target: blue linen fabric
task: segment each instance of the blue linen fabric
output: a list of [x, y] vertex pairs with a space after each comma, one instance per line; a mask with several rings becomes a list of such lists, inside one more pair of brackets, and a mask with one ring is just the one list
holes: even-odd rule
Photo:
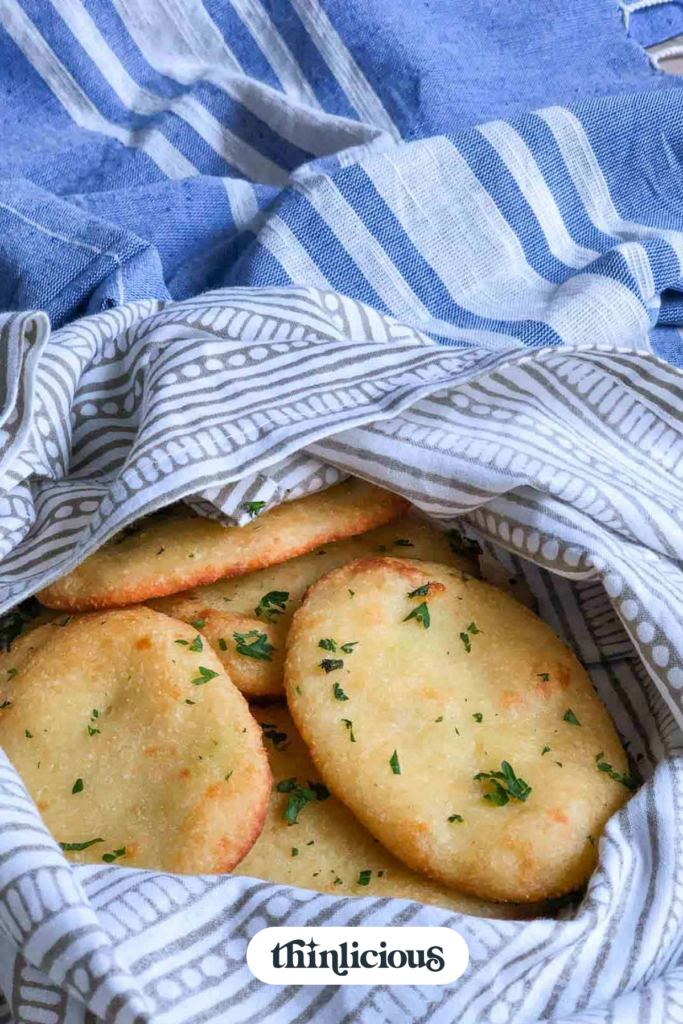
[[634, 333], [679, 366], [681, 193], [680, 128], [683, 101], [679, 81], [654, 69], [635, 37], [676, 25], [677, 5], [616, 4], [610, 0], [533, 0], [522, 5], [496, 0], [405, 2], [394, 0], [190, 0], [180, 5], [164, 0], [51, 0], [3, 0], [0, 10], [0, 311], [44, 309], [55, 326], [125, 302], [151, 298], [180, 300], [216, 287], [304, 285], [331, 288], [395, 316], [451, 345], [581, 344], [603, 310], [627, 345]]

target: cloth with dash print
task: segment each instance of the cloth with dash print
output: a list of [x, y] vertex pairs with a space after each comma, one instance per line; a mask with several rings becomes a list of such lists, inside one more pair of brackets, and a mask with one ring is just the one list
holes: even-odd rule
[[[414, 1022], [480, 1024], [663, 1022], [683, 1020], [683, 376], [683, 174], [683, 94], [678, 80], [661, 74], [638, 45], [677, 13], [675, 4], [475, 0], [424, 4], [398, 0], [50, 0], [0, 0], [0, 611], [7, 610], [74, 566], [122, 526], [177, 499], [225, 522], [242, 522], [244, 501], [280, 502], [354, 474], [403, 493], [438, 522], [462, 525], [532, 586], [543, 618], [575, 649], [615, 720], [644, 785], [607, 827], [586, 897], [554, 919], [519, 922], [476, 919], [404, 901], [328, 896], [240, 877], [190, 877], [66, 863], [7, 758], [0, 758], [0, 1022], [206, 1024], [228, 1021]], [[330, 925], [444, 924], [460, 930], [471, 949], [470, 967], [452, 987], [271, 987], [256, 981], [244, 962], [248, 938], [264, 926], [322, 921]]]

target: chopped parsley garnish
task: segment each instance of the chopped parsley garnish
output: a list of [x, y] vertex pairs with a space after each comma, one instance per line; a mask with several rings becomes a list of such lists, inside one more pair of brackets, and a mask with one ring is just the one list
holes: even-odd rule
[[333, 687], [333, 694], [335, 699], [339, 701], [346, 701], [350, 699], [345, 693], [343, 689], [339, 683], [335, 683]]
[[367, 869], [360, 871], [358, 880], [358, 884], [364, 886], [369, 885], [371, 877], [372, 871]]
[[570, 708], [568, 708], [565, 713], [563, 717], [563, 721], [576, 726], [582, 725], [578, 719]]
[[66, 843], [60, 842], [59, 845], [64, 852], [82, 852], [94, 845], [105, 842], [102, 838], [96, 838], [89, 841], [77, 843]]
[[483, 721], [483, 714], [481, 713], [474, 713], [473, 712], [472, 717], [475, 721], [475, 722], [480, 723]]
[[252, 519], [258, 516], [266, 505], [266, 501], [249, 501], [243, 506]]
[[599, 771], [605, 773], [611, 778], [627, 787], [628, 789], [633, 790], [637, 789], [637, 784], [635, 780], [627, 774], [619, 772], [613, 768], [611, 764], [598, 760], [603, 756], [602, 751], [596, 758], [596, 766]]
[[[276, 648], [268, 642], [267, 634], [261, 633], [257, 630], [252, 630], [245, 634], [233, 633], [233, 638], [236, 643], [236, 652], [241, 655], [251, 657], [258, 660], [268, 661], [272, 661], [271, 654]], [[247, 643], [248, 639], [253, 642]]]
[[345, 662], [341, 659], [323, 659], [319, 665], [323, 670], [327, 673], [341, 669]]
[[430, 613], [426, 602], [423, 602], [415, 608], [404, 618], [404, 622], [414, 619], [419, 623], [423, 625], [426, 630], [430, 627]]
[[25, 737], [28, 738], [33, 738], [32, 734], [27, 728], [25, 731]]
[[194, 629], [200, 630], [205, 627], [205, 619], [201, 618], [196, 619], [191, 621], [190, 624]]
[[401, 768], [397, 752], [395, 749], [389, 761], [390, 766], [394, 775], [401, 775]]
[[397, 539], [393, 541], [393, 546], [406, 547], [412, 547], [416, 546], [409, 540], [405, 539]]
[[542, 750], [542, 756], [551, 751], [551, 747], [547, 745], [545, 745]]
[[196, 686], [203, 685], [219, 675], [219, 673], [201, 666], [199, 666], [198, 672], [199, 670], [200, 675], [192, 680], [192, 684]]
[[430, 584], [429, 582], [425, 584], [408, 593], [408, 598], [424, 597], [428, 596]]
[[7, 675], [8, 679], [12, 679], [18, 672], [18, 670], [15, 666], [7, 670]]
[[297, 783], [296, 776], [282, 781], [276, 785], [277, 792], [288, 794], [288, 801], [282, 817], [290, 826], [298, 823], [298, 816], [302, 809], [310, 802], [316, 799], [322, 801], [329, 797], [329, 792], [323, 784], [309, 782], [308, 787], [304, 787]]
[[0, 710], [3, 710], [12, 706], [10, 701], [4, 701], [0, 706]]
[[592, 844], [590, 845], [595, 846], [595, 839], [591, 834], [587, 835], [587, 840]]
[[339, 884], [343, 884], [343, 880], [337, 876], [338, 877], [335, 877], [334, 883], [335, 885]]
[[294, 857], [298, 855], [299, 851], [297, 847], [292, 847], [291, 850], [291, 856]]
[[476, 782], [484, 779], [489, 780], [493, 787], [493, 792], [485, 795], [484, 799], [497, 806], [503, 806], [509, 803], [510, 797], [525, 802], [533, 790], [521, 777], [517, 777], [511, 765], [506, 761], [502, 761], [501, 766], [502, 771], [480, 772], [473, 777]]
[[189, 642], [183, 639], [178, 639], [173, 642], [178, 645], [185, 646], [189, 646]]
[[355, 592], [353, 590], [349, 589], [348, 592], [351, 597], [355, 596]]
[[537, 675], [542, 681], [547, 682], [551, 679], [549, 673], [538, 673]]
[[270, 740], [276, 750], [282, 749], [280, 745], [284, 743], [288, 740], [288, 734], [282, 732], [278, 732], [276, 726], [270, 723], [262, 723], [261, 727], [263, 731], [264, 738]]
[[355, 743], [356, 741], [355, 736], [353, 730], [353, 721], [346, 719], [342, 719], [341, 721], [349, 732], [350, 736], [350, 742]]
[[463, 823], [464, 821], [461, 815], [457, 814], [452, 814], [454, 815], [449, 816], [447, 820], [450, 823]]
[[112, 853], [108, 853], [102, 856], [102, 861], [109, 864], [114, 862], [121, 857], [125, 856], [126, 852], [126, 847], [121, 848], [116, 850]]
[[465, 632], [460, 632], [460, 638], [463, 643], [465, 648], [465, 652], [469, 654], [471, 651], [471, 645], [469, 635]]
[[[348, 642], [339, 645], [336, 640], [329, 638], [319, 640], [318, 647], [335, 654], [339, 648], [344, 653], [349, 655], [353, 653], [353, 649], [359, 642]], [[341, 661], [338, 667], [342, 666], [344, 661]], [[333, 671], [329, 668], [326, 668], [326, 671]], [[335, 659], [327, 659], [331, 661]]]
[[443, 722], [445, 716], [441, 715], [434, 721], [437, 723]]
[[232, 770], [226, 774], [224, 778], [224, 781], [228, 782], [233, 773], [233, 770]]
[[72, 796], [83, 792], [84, 788], [83, 778], [78, 778], [74, 784], [72, 790]]
[[333, 639], [321, 639], [318, 644], [319, 648], [335, 653], [337, 650], [337, 642]]
[[218, 640], [219, 649], [222, 651], [227, 651], [228, 647], [227, 643], [225, 639], [221, 637]]
[[269, 623], [276, 621], [277, 617], [282, 614], [285, 610], [286, 603], [289, 599], [289, 592], [272, 591], [264, 595], [260, 600], [259, 604], [254, 610], [257, 617], [262, 618]]
[[203, 651], [203, 643], [199, 633], [195, 638], [189, 646], [189, 651], [199, 653]]
[[306, 843], [307, 846], [310, 846], [315, 844], [315, 842], [316, 841], [312, 840]]
[[345, 653], [349, 655], [353, 653], [353, 649], [359, 642], [348, 642], [343, 644], [342, 644], [340, 649]]
[[196, 703], [196, 702], [189, 699], [186, 699], [185, 702], [188, 705], [195, 705]]

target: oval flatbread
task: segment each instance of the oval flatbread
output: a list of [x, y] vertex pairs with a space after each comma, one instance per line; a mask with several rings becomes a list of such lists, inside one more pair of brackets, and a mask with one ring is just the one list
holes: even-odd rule
[[[594, 693], [588, 675], [566, 646], [528, 609], [494, 587], [440, 565], [380, 558], [353, 562], [325, 576], [310, 589], [290, 628], [285, 673], [287, 703], [325, 783], [385, 846], [409, 866], [459, 890], [484, 899], [524, 902], [556, 897], [582, 886], [596, 864], [598, 838], [608, 818], [629, 796], [627, 760], [607, 711]], [[349, 744], [345, 720], [352, 721], [356, 743]]]
[[0, 657], [0, 745], [20, 773], [47, 826], [74, 862], [103, 862], [187, 874], [225, 872], [236, 866], [262, 831], [272, 782], [260, 730], [221, 663], [190, 627], [144, 607], [75, 617], [62, 626], [63, 618], [21, 636]]
[[[531, 916], [529, 908], [481, 901], [455, 892], [412, 871], [380, 845], [344, 805], [320, 784], [320, 776], [286, 708], [273, 706], [254, 710], [263, 730], [275, 784], [263, 833], [234, 873], [341, 896], [367, 896], [408, 899], [475, 916], [510, 919]], [[353, 730], [346, 728], [346, 741], [351, 744], [356, 740]], [[539, 908], [533, 907], [533, 916], [538, 916]]]
[[193, 622], [209, 641], [229, 671], [236, 686], [250, 698], [282, 696], [284, 692], [283, 674], [285, 641], [292, 618], [309, 586], [322, 575], [354, 559], [379, 553], [409, 554], [413, 558], [446, 562], [463, 571], [477, 572], [476, 557], [453, 549], [449, 535], [414, 515], [406, 515], [382, 527], [349, 539], [327, 544], [313, 552], [242, 577], [221, 580], [211, 585], [149, 602], [151, 607], [187, 622]]
[[325, 543], [362, 533], [399, 515], [409, 505], [405, 499], [358, 479], [352, 479], [323, 491], [282, 505], [258, 516], [244, 527], [227, 527], [215, 521], [182, 510], [151, 516], [124, 530], [90, 556], [69, 574], [39, 592], [38, 599], [48, 607], [63, 610], [87, 610], [128, 606], [155, 597], [172, 594], [228, 576], [239, 576], [307, 552]]

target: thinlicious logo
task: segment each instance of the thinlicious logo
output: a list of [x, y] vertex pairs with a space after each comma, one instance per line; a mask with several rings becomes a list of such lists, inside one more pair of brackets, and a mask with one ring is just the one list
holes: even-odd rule
[[342, 942], [338, 948], [326, 949], [312, 938], [307, 942], [297, 938], [283, 944], [279, 942], [271, 949], [273, 967], [277, 969], [312, 969], [331, 968], [338, 977], [347, 977], [350, 969], [371, 969], [375, 967], [401, 969], [407, 966], [411, 969], [426, 968], [433, 972], [443, 971], [445, 967], [444, 951], [442, 946], [431, 946], [427, 949], [406, 949], [396, 948], [388, 950], [386, 941], [381, 941], [378, 949], [359, 949], [360, 942]]
[[394, 927], [390, 928], [283, 927], [265, 929], [252, 938], [247, 951], [247, 961], [252, 973], [262, 981], [272, 984], [450, 984], [465, 971], [469, 958], [467, 946], [459, 933], [447, 928]]

